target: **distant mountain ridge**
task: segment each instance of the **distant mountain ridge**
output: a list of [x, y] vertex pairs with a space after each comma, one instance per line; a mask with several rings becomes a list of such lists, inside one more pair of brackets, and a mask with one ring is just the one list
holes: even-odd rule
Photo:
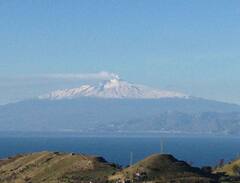
[[169, 98], [157, 99], [116, 99], [88, 98], [54, 100], [29, 100], [3, 106], [0, 107], [0, 117], [1, 131], [22, 131], [63, 132], [73, 132], [77, 134], [85, 134], [89, 133], [97, 135], [102, 134], [119, 134], [123, 133], [132, 134], [143, 132], [147, 134], [158, 134], [162, 133], [175, 134], [224, 134], [233, 134], [238, 135], [240, 131], [240, 106], [218, 102], [200, 99]]
[[0, 119], [1, 131], [48, 132], [66, 132], [84, 135], [89, 133], [94, 135], [105, 134], [134, 134], [138, 133], [151, 134], [160, 134], [164, 133], [171, 134], [181, 134], [236, 135], [240, 135], [240, 106], [238, 105], [203, 99], [190, 96], [176, 92], [157, 90], [149, 88], [144, 86], [132, 84], [115, 77], [109, 81], [105, 81], [96, 85], [85, 85], [78, 88], [55, 91], [37, 99], [24, 101], [0, 106]]

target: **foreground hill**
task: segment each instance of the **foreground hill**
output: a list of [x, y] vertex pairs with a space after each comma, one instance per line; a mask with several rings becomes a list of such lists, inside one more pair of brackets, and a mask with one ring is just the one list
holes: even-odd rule
[[164, 155], [159, 154], [155, 154], [139, 162], [134, 165], [127, 168], [117, 173], [109, 178], [111, 180], [120, 180], [151, 181], [155, 181], [164, 183], [173, 182], [196, 183], [200, 182], [205, 183], [215, 182], [214, 177], [209, 174], [204, 173], [203, 171], [198, 168], [194, 168], [189, 165], [183, 161], [180, 161], [174, 158], [173, 156], [164, 154]]
[[117, 170], [114, 165], [107, 163], [104, 159], [97, 157], [89, 156], [78, 154], [57, 153], [49, 152], [41, 152], [25, 155], [21, 155], [5, 160], [0, 160], [0, 182], [3, 183], [68, 183], [87, 182], [91, 181], [100, 183], [107, 181], [107, 177]]
[[216, 182], [216, 177], [197, 168], [192, 167], [183, 161], [179, 161], [170, 155], [163, 155], [155, 154], [139, 162], [132, 166], [125, 169], [119, 169], [115, 164], [111, 164], [105, 161], [103, 158], [78, 154], [69, 153], [47, 152], [40, 152], [24, 155], [20, 155], [0, 161], [0, 182], [3, 183], [90, 183], [88, 182], [97, 183], [104, 183], [108, 182], [113, 183], [124, 180], [126, 181], [130, 180], [134, 182], [165, 183], [171, 182], [194, 183], [207, 183]]

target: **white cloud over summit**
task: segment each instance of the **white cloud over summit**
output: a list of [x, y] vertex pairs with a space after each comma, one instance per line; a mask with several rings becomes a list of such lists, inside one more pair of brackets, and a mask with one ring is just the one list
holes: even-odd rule
[[115, 79], [119, 79], [119, 76], [117, 74], [109, 72], [103, 71], [102, 72], [94, 73], [87, 73], [71, 74], [67, 73], [67, 74], [60, 73], [56, 74], [49, 74], [41, 75], [38, 77], [41, 77], [51, 79], [62, 79], [79, 80], [104, 80]]
[[119, 78], [117, 74], [109, 72], [103, 71], [102, 72], [90, 73], [61, 73], [39, 74], [28, 74], [24, 75], [6, 76], [0, 76], [0, 105], [8, 103], [35, 97], [54, 90], [59, 89], [76, 87], [87, 82], [91, 83], [96, 81], [97, 82], [103, 80], [107, 80]]

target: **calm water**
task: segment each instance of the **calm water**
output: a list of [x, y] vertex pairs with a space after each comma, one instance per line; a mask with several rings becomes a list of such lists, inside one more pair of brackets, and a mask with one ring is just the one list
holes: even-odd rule
[[[10, 137], [12, 138], [0, 138], [0, 158], [11, 156], [20, 153], [33, 152], [46, 150], [51, 151], [78, 152], [89, 154], [95, 154], [103, 156], [109, 161], [118, 163], [122, 165], [127, 165], [129, 162], [129, 156], [130, 152], [133, 152], [135, 162], [151, 154], [160, 152], [161, 142], [160, 138], [155, 137], [151, 138], [121, 138], [113, 137], [115, 138], [103, 137], [98, 138], [96, 137], [56, 138], [16, 138]], [[178, 137], [166, 137], [162, 139], [164, 146], [164, 153], [170, 153], [179, 159], [191, 162], [196, 166], [209, 165], [216, 165], [222, 157], [226, 161], [233, 159], [240, 153], [240, 138], [202, 138], [198, 137], [194, 138]]]

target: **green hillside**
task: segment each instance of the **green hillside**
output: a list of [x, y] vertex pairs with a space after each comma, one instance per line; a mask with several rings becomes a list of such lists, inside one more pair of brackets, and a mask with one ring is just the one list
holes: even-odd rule
[[48, 152], [39, 152], [11, 157], [6, 159], [0, 160], [0, 183], [121, 183], [125, 180], [125, 183], [192, 183], [228, 183], [232, 182], [237, 183], [238, 181], [236, 165], [240, 165], [240, 160], [236, 161], [217, 169], [212, 173], [211, 168], [198, 168], [192, 167], [183, 161], [179, 161], [171, 155], [165, 154], [154, 154], [144, 159], [129, 167], [120, 169], [117, 165], [106, 162], [102, 157], [70, 153]]
[[221, 179], [220, 179], [221, 181], [219, 182], [224, 183], [240, 183], [240, 159], [236, 159], [238, 160], [235, 160], [224, 165], [220, 167], [215, 168], [214, 173], [221, 175]]
[[109, 180], [113, 181], [114, 180], [125, 180], [146, 181], [168, 183], [168, 182], [199, 183], [204, 183], [215, 182], [213, 179], [203, 173], [200, 169], [192, 167], [183, 161], [179, 161], [172, 156], [168, 155], [155, 154], [121, 171], [110, 177]]
[[108, 176], [115, 172], [116, 168], [112, 165], [106, 162], [101, 158], [89, 156], [78, 154], [73, 154], [46, 152], [40, 152], [26, 155], [22, 155], [12, 158], [5, 160], [0, 160], [0, 182], [3, 183], [64, 183], [87, 182], [91, 181], [100, 183], [102, 182], [106, 182]]

